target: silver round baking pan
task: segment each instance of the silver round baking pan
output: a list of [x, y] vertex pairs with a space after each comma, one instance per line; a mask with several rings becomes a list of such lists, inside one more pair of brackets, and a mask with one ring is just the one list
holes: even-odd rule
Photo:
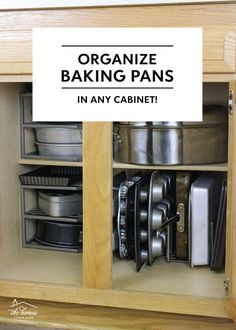
[[115, 122], [115, 125], [125, 125], [131, 127], [156, 127], [154, 128], [161, 127], [159, 128], [168, 127], [175, 127], [192, 126], [213, 125], [219, 124], [223, 124], [227, 123], [228, 119], [228, 115], [227, 110], [225, 107], [215, 104], [217, 105], [204, 105], [203, 108], [203, 120], [198, 122], [197, 121], [193, 122], [188, 122], [166, 121], [159, 121], [147, 122], [143, 121], [135, 122]]
[[181, 143], [182, 139], [181, 131], [177, 129], [158, 129], [150, 127], [132, 127], [123, 125], [119, 125], [119, 136], [114, 143], [114, 160], [119, 162], [139, 164], [177, 164], [181, 163], [182, 145]]
[[81, 127], [77, 128], [63, 127], [49, 127], [51, 128], [45, 127], [39, 127], [35, 128], [37, 141], [41, 143], [73, 143], [77, 144], [82, 143], [82, 125], [81, 123]]
[[80, 160], [82, 160], [82, 150], [83, 148], [81, 143], [79, 144], [69, 144], [49, 143], [43, 143], [36, 141], [35, 142], [36, 146], [37, 144], [39, 154], [43, 156], [52, 157], [76, 157]]
[[132, 122], [120, 122], [114, 125], [114, 130], [117, 135], [114, 141], [114, 160], [123, 163], [163, 165], [192, 164], [197, 164], [218, 163], [227, 161], [227, 154], [228, 132], [227, 124], [228, 118], [227, 110], [223, 107], [219, 106], [204, 106], [203, 117], [203, 122], [147, 122], [140, 122], [140, 124]]
[[57, 192], [39, 192], [38, 195], [38, 206], [46, 215], [57, 217], [64, 216], [81, 215], [82, 213], [82, 194], [74, 193], [61, 194]]

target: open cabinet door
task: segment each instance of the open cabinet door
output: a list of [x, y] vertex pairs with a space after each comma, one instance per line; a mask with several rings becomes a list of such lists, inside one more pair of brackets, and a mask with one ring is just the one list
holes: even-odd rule
[[228, 167], [228, 183], [227, 206], [227, 234], [226, 257], [226, 276], [225, 280], [226, 302], [227, 308], [231, 316], [236, 324], [236, 82], [230, 82], [229, 89], [229, 144]]

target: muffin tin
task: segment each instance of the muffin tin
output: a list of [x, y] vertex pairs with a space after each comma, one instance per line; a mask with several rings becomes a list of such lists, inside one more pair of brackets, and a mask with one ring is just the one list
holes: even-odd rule
[[148, 237], [148, 201], [149, 195], [148, 186], [150, 181], [150, 177], [151, 176], [147, 175], [140, 180], [136, 185], [135, 190], [135, 250], [136, 272], [140, 271], [144, 265], [148, 262], [149, 258]]
[[146, 174], [139, 173], [132, 177], [125, 180], [121, 183], [119, 188], [118, 217], [117, 225], [119, 242], [119, 255], [121, 259], [135, 259], [136, 265], [136, 271], [138, 272], [147, 264], [152, 265], [156, 258], [161, 257], [165, 257], [168, 262], [172, 259], [172, 234], [173, 228], [172, 223], [179, 221], [179, 216], [176, 212], [175, 207], [175, 201], [173, 197], [175, 194], [175, 184], [174, 175], [157, 171], [154, 172]]
[[[224, 265], [224, 256], [225, 224], [226, 178], [224, 174], [209, 173], [199, 176], [193, 173], [193, 182], [189, 172], [181, 174], [181, 179], [178, 173], [159, 171], [144, 174], [139, 172], [136, 176], [126, 179], [119, 186], [118, 228], [119, 255], [121, 259], [135, 259], [137, 273], [147, 264], [151, 266], [157, 258], [163, 258], [168, 262], [183, 262], [188, 263], [192, 266], [203, 265], [210, 265], [212, 270], [221, 270]], [[188, 229], [187, 244], [184, 236], [181, 242], [189, 246], [189, 252], [187, 257], [179, 254], [177, 233], [184, 233], [184, 229]], [[185, 216], [187, 216], [188, 228], [185, 228]], [[197, 230], [192, 230], [193, 226], [198, 226]], [[189, 202], [189, 212], [186, 214]]]

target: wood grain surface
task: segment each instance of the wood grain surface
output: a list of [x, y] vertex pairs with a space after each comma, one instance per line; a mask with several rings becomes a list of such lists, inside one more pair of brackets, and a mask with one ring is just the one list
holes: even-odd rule
[[21, 90], [21, 84], [0, 84], [0, 112], [1, 116], [0, 133], [0, 148], [1, 152], [0, 163], [0, 231], [1, 235], [0, 244], [0, 257], [1, 259], [5, 258], [19, 249], [20, 245], [19, 235], [20, 237], [19, 205], [19, 188], [18, 169], [17, 161], [19, 157], [20, 150], [19, 149], [19, 94]]
[[[8, 309], [13, 296], [46, 300], [52, 300], [70, 303], [110, 306], [110, 308], [101, 307], [35, 302], [40, 310], [37, 319], [27, 322], [37, 326], [57, 326], [67, 329], [209, 329], [235, 329], [233, 322], [218, 317], [227, 315], [224, 306], [224, 299], [204, 298], [192, 296], [144, 293], [125, 290], [110, 291], [111, 283], [112, 256], [111, 247], [111, 234], [112, 224], [111, 220], [112, 154], [112, 131], [110, 123], [86, 123], [84, 128], [84, 146], [85, 150], [84, 167], [84, 204], [85, 210], [83, 280], [83, 288], [99, 288], [97, 289], [82, 289], [65, 285], [40, 283], [34, 282], [0, 281], [0, 295], [10, 297], [0, 301], [0, 321], [5, 322], [17, 322], [9, 317]], [[115, 26], [128, 27], [204, 26], [204, 71], [219, 79], [226, 76], [215, 74], [221, 72], [231, 74], [235, 79], [235, 42], [236, 4], [153, 6], [138, 7], [62, 9], [24, 11], [0, 11], [0, 74], [4, 75], [2, 79], [25, 79], [28, 74], [31, 80], [31, 27]], [[15, 187], [17, 183], [19, 148], [17, 143], [18, 125], [18, 116], [15, 108], [18, 87], [11, 89], [4, 86], [1, 91], [2, 101], [0, 110], [2, 114], [2, 147], [5, 151], [2, 155], [1, 192], [0, 207], [1, 217], [0, 230], [5, 233], [0, 243], [3, 252], [12, 253], [19, 248], [19, 240], [12, 240], [19, 235], [19, 207], [12, 208], [13, 203], [17, 205], [19, 196]], [[234, 230], [230, 235], [231, 239], [227, 244], [231, 250], [228, 254], [229, 276], [234, 279], [236, 272], [236, 263], [231, 261], [235, 254], [232, 250], [235, 246], [235, 223], [233, 210], [230, 216], [228, 231]], [[171, 315], [143, 311], [147, 309], [155, 311], [201, 315], [215, 315], [218, 319]], [[234, 211], [236, 188], [231, 193], [229, 203]], [[229, 306], [232, 316], [236, 319], [234, 301]], [[229, 288], [233, 298], [236, 294], [235, 284]], [[6, 222], [10, 210], [12, 215], [12, 222]], [[229, 156], [234, 166], [236, 156]], [[233, 139], [233, 148], [235, 152], [236, 143]], [[134, 310], [125, 310], [121, 308], [133, 308]], [[12, 185], [8, 190], [9, 180]], [[9, 109], [2, 112], [4, 107]], [[229, 172], [233, 172], [233, 165]]]
[[130, 26], [149, 27], [158, 26], [162, 27], [173, 26], [181, 27], [190, 26], [212, 26], [219, 27], [230, 26], [235, 27], [235, 18], [236, 4], [223, 3], [219, 4], [205, 4], [181, 5], [175, 6], [165, 5], [135, 6], [129, 7], [125, 6], [121, 7], [79, 8], [62, 9], [40, 10], [4, 11], [0, 11], [0, 30], [11, 31], [26, 30], [30, 30], [34, 27], [58, 27], [93, 26], [97, 27], [106, 26]]
[[152, 293], [143, 291], [121, 290], [91, 289], [86, 288], [82, 289], [74, 286], [38, 282], [22, 281], [0, 280], [0, 296], [5, 297], [18, 297], [24, 299], [31, 299], [60, 302], [101, 306], [122, 308], [163, 312], [179, 314], [183, 314], [203, 316], [219, 317], [227, 318], [228, 314], [225, 308], [225, 303], [224, 299], [205, 297], [190, 296], [177, 294], [170, 294]]
[[10, 317], [8, 309], [12, 302], [12, 299], [6, 298], [0, 298], [0, 322], [10, 323], [9, 330], [16, 330], [10, 324], [21, 324], [32, 325], [36, 327], [47, 327], [73, 330], [78, 329], [87, 329], [113, 330], [117, 329], [144, 330], [198, 330], [236, 330], [233, 322], [227, 319], [203, 317], [179, 316], [173, 314], [128, 310], [128, 309], [97, 307], [90, 307], [82, 305], [66, 304], [59, 304], [48, 302], [35, 301], [25, 300], [37, 307], [38, 314], [33, 320], [17, 320]]
[[222, 4], [216, 4], [194, 5], [181, 5], [177, 6], [169, 5], [157, 6], [159, 5], [139, 6], [107, 7], [85, 8], [52, 9], [11, 11], [0, 11], [0, 74], [18, 74], [23, 75], [32, 73], [31, 58], [32, 51], [31, 36], [31, 32], [32, 28], [41, 27], [149, 27], [204, 27], [203, 40], [203, 69], [204, 73], [222, 73], [235, 74], [236, 68], [235, 54], [236, 48], [235, 18], [236, 6], [234, 3]]
[[83, 217], [83, 284], [84, 288], [94, 288], [107, 289], [111, 288], [112, 276], [112, 209], [112, 123], [106, 123], [102, 122], [98, 123], [91, 122], [91, 123], [86, 122], [83, 126]]

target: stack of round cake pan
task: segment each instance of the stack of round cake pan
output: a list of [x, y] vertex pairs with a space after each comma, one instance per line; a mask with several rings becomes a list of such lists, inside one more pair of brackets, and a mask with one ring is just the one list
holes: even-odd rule
[[40, 155], [48, 157], [59, 157], [63, 158], [68, 157], [76, 157], [80, 160], [82, 160], [82, 124], [77, 127], [79, 128], [69, 127], [39, 127], [35, 128], [36, 132], [36, 139], [35, 144], [37, 145], [38, 149]]
[[114, 160], [120, 162], [139, 164], [157, 164], [161, 165], [192, 164], [198, 164], [217, 163], [227, 161], [228, 122], [228, 112], [224, 107], [215, 105], [208, 105], [203, 108], [203, 122], [119, 122], [114, 124], [114, 131], [115, 133], [113, 141], [114, 145]]

